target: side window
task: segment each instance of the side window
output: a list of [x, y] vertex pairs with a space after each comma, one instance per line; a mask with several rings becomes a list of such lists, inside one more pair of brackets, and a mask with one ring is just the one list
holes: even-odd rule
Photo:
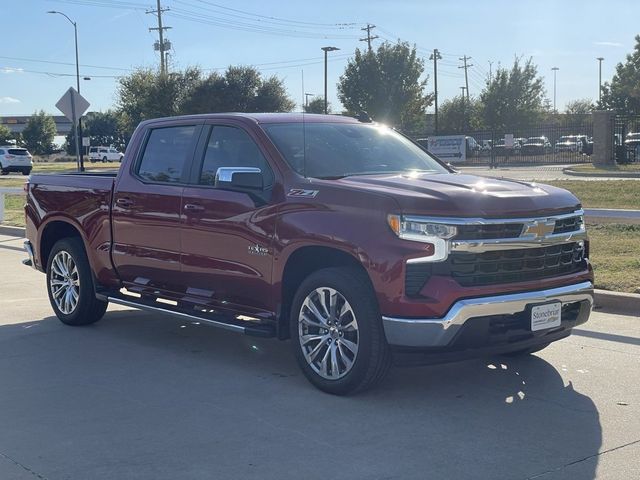
[[180, 182], [195, 130], [196, 126], [176, 126], [153, 129], [148, 138], [142, 158], [137, 168], [137, 174], [142, 178], [149, 181], [174, 183]]
[[256, 144], [251, 138], [246, 131], [239, 128], [226, 126], [214, 126], [211, 131], [204, 157], [199, 181], [200, 185], [214, 185], [217, 169], [221, 167], [256, 167], [262, 170], [265, 187], [273, 184], [273, 173], [267, 161]]

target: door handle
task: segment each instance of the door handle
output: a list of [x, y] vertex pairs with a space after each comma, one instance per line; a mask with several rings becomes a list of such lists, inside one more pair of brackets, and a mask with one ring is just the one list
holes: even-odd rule
[[116, 200], [116, 204], [121, 207], [126, 208], [130, 207], [135, 203], [129, 198], [125, 197], [121, 197]]
[[183, 208], [186, 212], [195, 213], [204, 211], [204, 207], [200, 205], [196, 204], [185, 204]]

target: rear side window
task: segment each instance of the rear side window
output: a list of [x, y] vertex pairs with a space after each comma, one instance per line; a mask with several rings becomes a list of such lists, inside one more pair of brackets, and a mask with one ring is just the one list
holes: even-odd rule
[[143, 155], [138, 166], [137, 173], [141, 178], [148, 181], [173, 183], [180, 182], [190, 149], [196, 128], [195, 126], [176, 126], [170, 127], [153, 129], [149, 135]]
[[25, 149], [9, 149], [8, 152], [9, 154], [19, 156], [26, 156], [28, 155], [28, 151]]
[[263, 175], [265, 188], [273, 184], [273, 173], [258, 146], [252, 139], [247, 132], [239, 128], [226, 126], [214, 126], [211, 131], [204, 158], [199, 183], [203, 185], [214, 185], [217, 169], [221, 167], [256, 167], [260, 169]]

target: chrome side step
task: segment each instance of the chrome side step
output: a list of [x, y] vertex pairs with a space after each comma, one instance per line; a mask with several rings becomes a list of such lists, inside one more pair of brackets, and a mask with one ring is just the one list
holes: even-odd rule
[[[275, 329], [268, 325], [244, 325], [237, 323], [231, 323], [232, 321], [215, 320], [204, 316], [194, 315], [183, 311], [170, 309], [148, 304], [143, 302], [137, 302], [120, 298], [107, 295], [106, 300], [112, 303], [130, 307], [154, 313], [166, 314], [183, 319], [200, 322], [213, 326], [238, 333], [243, 333], [247, 335], [263, 337], [275, 337]], [[221, 319], [227, 317], [220, 315]]]

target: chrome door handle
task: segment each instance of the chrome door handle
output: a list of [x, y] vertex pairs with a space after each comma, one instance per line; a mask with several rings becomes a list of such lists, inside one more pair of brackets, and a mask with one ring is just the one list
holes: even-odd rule
[[187, 212], [195, 213], [196, 212], [200, 212], [204, 211], [204, 207], [200, 205], [196, 204], [185, 204], [183, 208]]
[[134, 203], [130, 198], [122, 197], [123, 198], [119, 198], [116, 200], [116, 204], [121, 207], [126, 208], [131, 207]]

